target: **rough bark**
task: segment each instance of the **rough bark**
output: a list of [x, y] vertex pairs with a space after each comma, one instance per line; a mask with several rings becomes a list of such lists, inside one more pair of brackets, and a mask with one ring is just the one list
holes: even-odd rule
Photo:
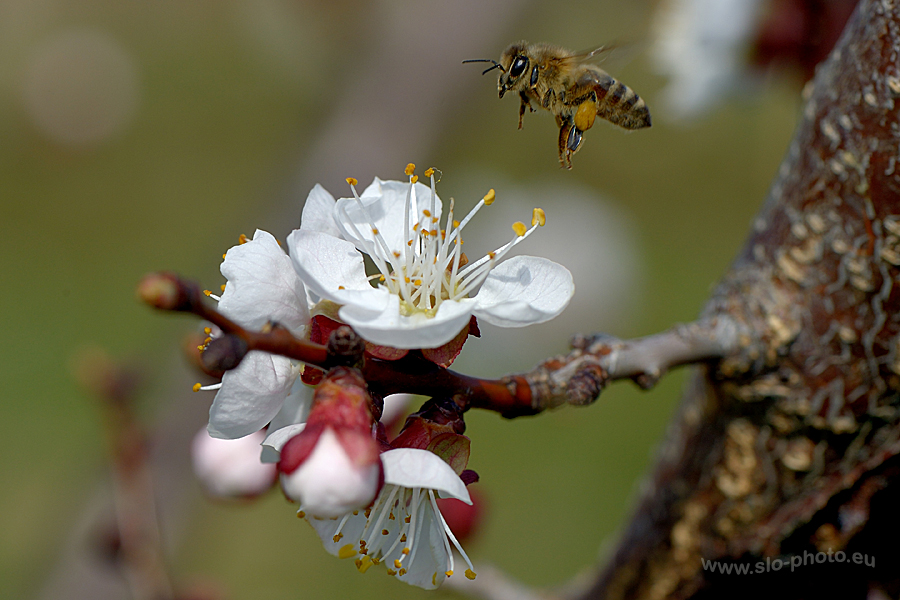
[[[894, 598], [900, 594], [898, 499], [900, 495], [900, 290], [894, 284], [900, 264], [900, 122], [895, 104], [900, 95], [900, 7], [892, 0], [862, 0], [834, 50], [805, 91], [806, 103], [798, 130], [747, 243], [704, 310], [704, 319], [726, 314], [755, 335], [746, 337], [736, 355], [709, 364], [694, 375], [651, 479], [612, 560], [583, 598], [602, 599], [700, 598], [757, 595], [792, 598], [864, 598], [878, 590]], [[750, 565], [750, 575], [725, 574], [705, 570], [700, 559]], [[849, 563], [810, 564], [810, 555], [843, 551]], [[773, 561], [806, 552], [806, 564], [773, 570]], [[874, 560], [874, 567], [852, 563], [856, 551]]]

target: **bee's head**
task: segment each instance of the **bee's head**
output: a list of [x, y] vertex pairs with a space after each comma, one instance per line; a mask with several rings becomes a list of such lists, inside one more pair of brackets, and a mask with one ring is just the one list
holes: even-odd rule
[[498, 87], [499, 97], [502, 98], [507, 91], [521, 91], [526, 87], [527, 78], [522, 77], [528, 70], [531, 61], [525, 51], [528, 45], [526, 41], [522, 41], [511, 44], [502, 54], [500, 60], [500, 67], [503, 72], [500, 76], [498, 82]]

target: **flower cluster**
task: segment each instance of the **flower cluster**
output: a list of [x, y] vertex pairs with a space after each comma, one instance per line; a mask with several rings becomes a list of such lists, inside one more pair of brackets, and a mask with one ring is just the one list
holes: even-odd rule
[[[545, 259], [520, 255], [504, 260], [509, 251], [545, 223], [543, 211], [534, 209], [530, 226], [514, 223], [512, 239], [473, 262], [462, 251], [464, 229], [476, 213], [495, 201], [493, 189], [463, 218], [456, 220], [453, 199], [446, 210], [436, 192], [433, 169], [426, 172], [431, 186], [420, 184], [411, 164], [407, 169], [408, 182], [376, 180], [359, 195], [356, 180], [348, 179], [353, 196], [336, 200], [318, 184], [308, 195], [299, 229], [287, 236], [287, 252], [264, 230], [226, 252], [221, 270], [227, 281], [218, 299], [220, 312], [244, 328], [258, 330], [277, 324], [298, 338], [326, 341], [329, 331], [348, 325], [367, 342], [367, 355], [394, 360], [412, 351], [446, 367], [453, 360], [469, 334], [477, 333], [476, 318], [502, 327], [517, 327], [549, 320], [564, 310], [574, 290], [571, 275], [564, 267]], [[218, 390], [211, 406], [208, 430], [213, 438], [233, 439], [251, 435], [267, 427], [261, 460], [276, 464], [284, 494], [301, 505], [298, 514], [308, 520], [332, 555], [355, 558], [361, 572], [379, 563], [400, 580], [425, 588], [434, 588], [454, 572], [454, 546], [467, 563], [466, 576], [475, 577], [472, 566], [438, 509], [437, 498], [455, 498], [471, 504], [466, 485], [476, 478], [466, 468], [469, 444], [461, 414], [431, 422], [434, 411], [423, 411], [391, 442], [380, 422], [383, 400], [371, 395], [359, 370], [340, 366], [310, 378], [310, 368], [279, 355], [250, 350], [237, 367], [224, 373], [220, 384], [194, 388]], [[378, 272], [366, 273], [364, 255], [368, 256]]]

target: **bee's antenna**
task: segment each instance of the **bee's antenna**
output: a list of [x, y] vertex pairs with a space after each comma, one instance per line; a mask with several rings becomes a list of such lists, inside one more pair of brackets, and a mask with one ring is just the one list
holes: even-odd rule
[[493, 63], [493, 66], [483, 71], [482, 75], [483, 75], [495, 69], [499, 69], [504, 72], [506, 71], [501, 64], [495, 60], [491, 59], [468, 59], [461, 62], [465, 64], [465, 63], [486, 62]]

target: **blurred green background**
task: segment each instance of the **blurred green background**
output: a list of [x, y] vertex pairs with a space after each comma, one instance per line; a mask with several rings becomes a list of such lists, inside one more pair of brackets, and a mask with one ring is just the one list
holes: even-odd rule
[[[282, 239], [298, 224], [304, 195], [317, 181], [340, 197], [345, 176], [399, 178], [407, 161], [443, 170], [439, 193], [465, 210], [491, 187], [497, 189], [496, 211], [469, 231], [467, 251], [488, 251], [508, 238], [511, 221], [528, 219], [533, 204], [545, 207], [549, 224], [526, 242], [523, 252], [552, 257], [575, 272], [577, 292], [570, 309], [556, 321], [522, 331], [483, 327], [484, 338], [470, 341], [454, 368], [487, 377], [527, 369], [544, 357], [564, 351], [571, 333], [603, 331], [620, 337], [642, 336], [693, 318], [740, 246], [790, 139], [800, 101], [797, 81], [773, 80], [758, 94], [717, 108], [693, 124], [674, 126], [653, 107], [663, 82], [642, 53], [612, 72], [644, 96], [655, 116], [653, 129], [627, 134], [601, 123], [588, 133], [571, 173], [558, 168], [554, 120], [546, 113], [526, 114], [524, 130], [516, 131], [517, 100], [496, 97], [496, 78], [461, 60], [497, 56], [509, 42], [523, 38], [585, 49], [613, 40], [646, 40], [654, 4], [627, 0], [539, 2], [288, 2], [0, 0], [0, 204], [4, 229], [1, 255], [3, 340], [0, 362], [0, 491], [0, 598], [58, 597], [52, 585], [72, 552], [90, 553], [89, 534], [72, 533], [107, 487], [106, 446], [98, 406], [74, 384], [69, 365], [78, 350], [94, 344], [140, 364], [148, 382], [140, 409], [149, 426], [198, 430], [211, 395], [188, 393], [192, 381], [180, 353], [181, 339], [197, 325], [188, 319], [155, 313], [134, 301], [134, 285], [149, 270], [174, 270], [216, 288], [221, 254], [243, 234], [263, 227]], [[489, 510], [483, 530], [465, 546], [474, 559], [493, 563], [530, 585], [557, 584], [593, 564], [613, 543], [678, 399], [683, 373], [678, 372], [647, 394], [624, 382], [611, 386], [595, 405], [510, 422], [485, 412], [468, 415], [473, 460]], [[166, 531], [170, 564], [178, 586], [206, 585], [226, 598], [331, 598], [366, 593], [378, 598], [450, 597], [453, 591], [423, 592], [371, 570], [366, 576], [323, 551], [315, 535], [276, 493], [253, 505], [210, 504], [187, 478], [176, 486], [181, 499]], [[188, 461], [187, 441], [168, 450], [172, 460]]]

